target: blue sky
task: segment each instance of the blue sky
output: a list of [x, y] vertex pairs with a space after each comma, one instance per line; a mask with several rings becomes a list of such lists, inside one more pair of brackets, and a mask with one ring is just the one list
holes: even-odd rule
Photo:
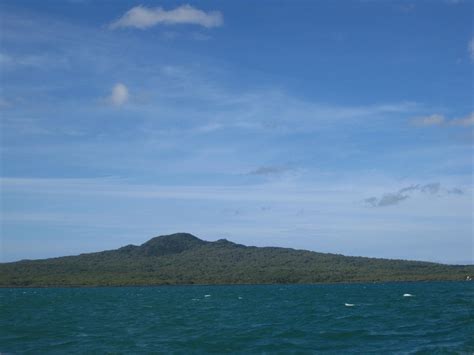
[[207, 240], [225, 238], [248, 245], [289, 247], [355, 255], [463, 263], [473, 263], [473, 70], [474, 66], [473, 1], [462, 0], [430, 1], [189, 1], [4, 1], [0, 1], [1, 229], [1, 261], [49, 257], [110, 249], [132, 243], [137, 245], [156, 235], [185, 231]]

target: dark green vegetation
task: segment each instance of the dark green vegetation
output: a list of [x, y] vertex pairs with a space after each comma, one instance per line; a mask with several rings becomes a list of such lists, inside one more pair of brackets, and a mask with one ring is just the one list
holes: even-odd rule
[[107, 286], [132, 285], [197, 284], [231, 284], [351, 282], [381, 281], [464, 280], [467, 275], [474, 275], [474, 266], [455, 266], [424, 262], [356, 257], [272, 247], [250, 247], [233, 243], [226, 240], [211, 242], [201, 240], [190, 234], [180, 233], [153, 238], [140, 246], [130, 245], [114, 250], [41, 260], [27, 260], [11, 263], [0, 264], [0, 286]]

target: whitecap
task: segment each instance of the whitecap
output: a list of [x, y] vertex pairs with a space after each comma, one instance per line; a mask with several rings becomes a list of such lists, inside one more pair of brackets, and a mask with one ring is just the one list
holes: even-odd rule
[[239, 296], [238, 299], [241, 300], [243, 298]]
[[206, 297], [211, 297], [211, 295], [210, 294], [207, 294], [203, 296], [205, 297], [208, 298]]
[[402, 297], [413, 297], [413, 295], [408, 293], [406, 293], [402, 295], [404, 296]]
[[348, 307], [353, 307], [354, 305], [355, 304], [345, 303], [345, 306]]

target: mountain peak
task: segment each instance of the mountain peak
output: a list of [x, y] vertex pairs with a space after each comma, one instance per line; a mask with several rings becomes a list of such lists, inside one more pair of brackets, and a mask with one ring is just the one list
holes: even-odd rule
[[166, 235], [155, 237], [146, 242], [140, 246], [138, 248], [140, 254], [151, 256], [155, 256], [180, 253], [186, 250], [191, 249], [208, 243], [189, 233], [176, 233], [174, 234]]

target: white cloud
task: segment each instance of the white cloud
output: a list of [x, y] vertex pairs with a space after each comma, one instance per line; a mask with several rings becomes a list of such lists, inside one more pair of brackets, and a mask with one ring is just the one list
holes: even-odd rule
[[445, 119], [443, 115], [435, 114], [432, 115], [423, 117], [415, 118], [413, 121], [414, 124], [421, 126], [436, 126], [440, 125], [444, 123]]
[[129, 98], [129, 95], [127, 87], [124, 84], [120, 83], [116, 83], [112, 89], [111, 95], [108, 98], [108, 102], [113, 105], [119, 107], [117, 106], [121, 106], [127, 102]]
[[471, 60], [474, 61], [474, 37], [472, 38], [471, 39], [468, 44], [468, 50]]
[[190, 24], [199, 25], [208, 28], [221, 26], [223, 22], [223, 15], [218, 11], [212, 11], [206, 12], [195, 8], [189, 5], [183, 5], [168, 11], [160, 7], [153, 8], [149, 8], [142, 6], [136, 6], [128, 11], [119, 19], [111, 24], [110, 27], [112, 29], [128, 27], [133, 27], [141, 29], [145, 29], [160, 24], [170, 25], [177, 24]]

